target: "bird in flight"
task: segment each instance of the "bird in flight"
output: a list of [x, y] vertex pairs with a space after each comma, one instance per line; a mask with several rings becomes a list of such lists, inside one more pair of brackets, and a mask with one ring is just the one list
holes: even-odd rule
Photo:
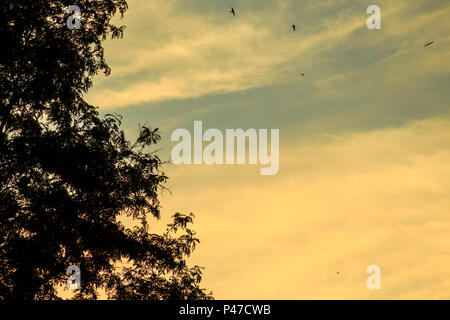
[[302, 76], [304, 76], [304, 73], [299, 74]]
[[232, 15], [235, 16], [235, 12], [233, 7], [232, 6], [230, 13], [234, 14]]
[[426, 43], [424, 47], [426, 47], [434, 43], [434, 41], [430, 41], [432, 42], [428, 42], [427, 45]]
[[296, 27], [294, 23], [292, 26], [293, 31], [297, 30], [296, 29]]

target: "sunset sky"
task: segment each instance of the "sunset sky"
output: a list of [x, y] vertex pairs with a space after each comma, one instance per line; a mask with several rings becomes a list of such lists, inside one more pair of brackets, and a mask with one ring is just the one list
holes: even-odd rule
[[[221, 1], [203, 0], [128, 0], [129, 9], [120, 23], [126, 25], [124, 39], [105, 42], [107, 61], [112, 69], [110, 77], [97, 76], [86, 100], [99, 107], [101, 113], [120, 113], [124, 118], [123, 126], [130, 139], [136, 136], [139, 123], [161, 128], [162, 138], [159, 154], [162, 160], [170, 160], [170, 152], [175, 143], [170, 141], [172, 130], [185, 128], [192, 132], [194, 120], [202, 120], [204, 129], [280, 129], [280, 169], [276, 176], [259, 175], [260, 165], [165, 165], [164, 170], [170, 179], [167, 185], [173, 193], [162, 193], [162, 225], [174, 212], [197, 213], [194, 228], [202, 242], [189, 261], [205, 267], [203, 286], [214, 293], [215, 299], [411, 299], [450, 298], [450, 4], [447, 0], [379, 0], [372, 2], [357, 0], [270, 0]], [[366, 8], [372, 4], [381, 6], [381, 30], [368, 30]], [[378, 265], [381, 269], [381, 290], [367, 290], [368, 265]], [[235, 18], [229, 12], [232, 6], [236, 12]]]

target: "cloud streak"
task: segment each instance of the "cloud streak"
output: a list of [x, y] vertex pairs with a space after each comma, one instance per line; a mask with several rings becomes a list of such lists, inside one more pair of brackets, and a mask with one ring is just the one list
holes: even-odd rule
[[[292, 33], [280, 13], [286, 9], [281, 6], [276, 9], [278, 14], [273, 14], [272, 10], [262, 10], [236, 19], [217, 13], [206, 15], [181, 15], [174, 1], [172, 5], [161, 12], [158, 6], [153, 5], [145, 10], [131, 11], [128, 18], [129, 24], [123, 45], [127, 46], [127, 40], [130, 44], [125, 57], [113, 59], [113, 77], [98, 82], [96, 87], [88, 97], [89, 102], [106, 108], [123, 107], [128, 105], [172, 99], [179, 99], [195, 97], [203, 95], [237, 91], [272, 84], [283, 75], [278, 68], [282, 63], [299, 58], [304, 65], [311, 64], [307, 60], [320, 51], [329, 50], [339, 43], [341, 39], [356, 29], [364, 25], [365, 21], [358, 16], [342, 15], [337, 20], [322, 22], [313, 30], [306, 28]], [[158, 30], [167, 26], [167, 30], [160, 33], [150, 33], [144, 37], [136, 30], [140, 29], [138, 16], [144, 11], [150, 16], [154, 16], [158, 13], [158, 20], [154, 23], [161, 23]], [[118, 52], [112, 43], [106, 51]], [[172, 21], [176, 21], [177, 29], [171, 27]], [[157, 39], [158, 47], [150, 43]], [[138, 37], [142, 40], [137, 42], [134, 37]], [[185, 30], [188, 25], [189, 33]]]

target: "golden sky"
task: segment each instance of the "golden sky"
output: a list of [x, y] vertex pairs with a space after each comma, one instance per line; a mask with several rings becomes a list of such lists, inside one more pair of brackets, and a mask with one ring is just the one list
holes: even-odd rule
[[[411, 299], [450, 298], [450, 35], [450, 4], [447, 0], [308, 1], [270, 0], [227, 1], [187, 0], [129, 0], [129, 9], [122, 23], [127, 26], [123, 39], [106, 42], [106, 57], [112, 69], [111, 77], [98, 76], [86, 99], [104, 112], [116, 112], [124, 115], [124, 127], [130, 138], [136, 135], [138, 123], [160, 128], [163, 135], [160, 154], [162, 160], [169, 160], [171, 147], [170, 134], [176, 128], [193, 129], [193, 120], [202, 120], [204, 128], [280, 128], [280, 171], [274, 176], [259, 176], [259, 165], [167, 165], [163, 168], [170, 178], [168, 185], [172, 192], [162, 194], [163, 222], [175, 211], [196, 213], [195, 229], [202, 242], [190, 261], [205, 267], [203, 284], [218, 299]], [[368, 30], [366, 7], [374, 3], [381, 7], [381, 30]], [[368, 290], [366, 269], [370, 264], [381, 267], [381, 290]], [[228, 12], [235, 7], [236, 18]], [[289, 28], [296, 24], [295, 33]], [[431, 40], [433, 45], [424, 47]]]

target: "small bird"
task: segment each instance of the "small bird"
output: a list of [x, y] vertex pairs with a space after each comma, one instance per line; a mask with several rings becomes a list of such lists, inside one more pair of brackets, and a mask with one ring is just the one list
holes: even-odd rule
[[336, 273], [339, 274], [339, 272]]
[[234, 14], [232, 15], [235, 16], [235, 12], [233, 7], [232, 6], [230, 13]]
[[296, 29], [296, 27], [294, 23], [292, 26], [293, 31], [297, 30]]
[[303, 73], [299, 74], [302, 76], [305, 76], [305, 74]]
[[423, 46], [426, 47], [434, 43], [434, 41], [430, 41], [432, 42], [428, 42], [428, 43]]

